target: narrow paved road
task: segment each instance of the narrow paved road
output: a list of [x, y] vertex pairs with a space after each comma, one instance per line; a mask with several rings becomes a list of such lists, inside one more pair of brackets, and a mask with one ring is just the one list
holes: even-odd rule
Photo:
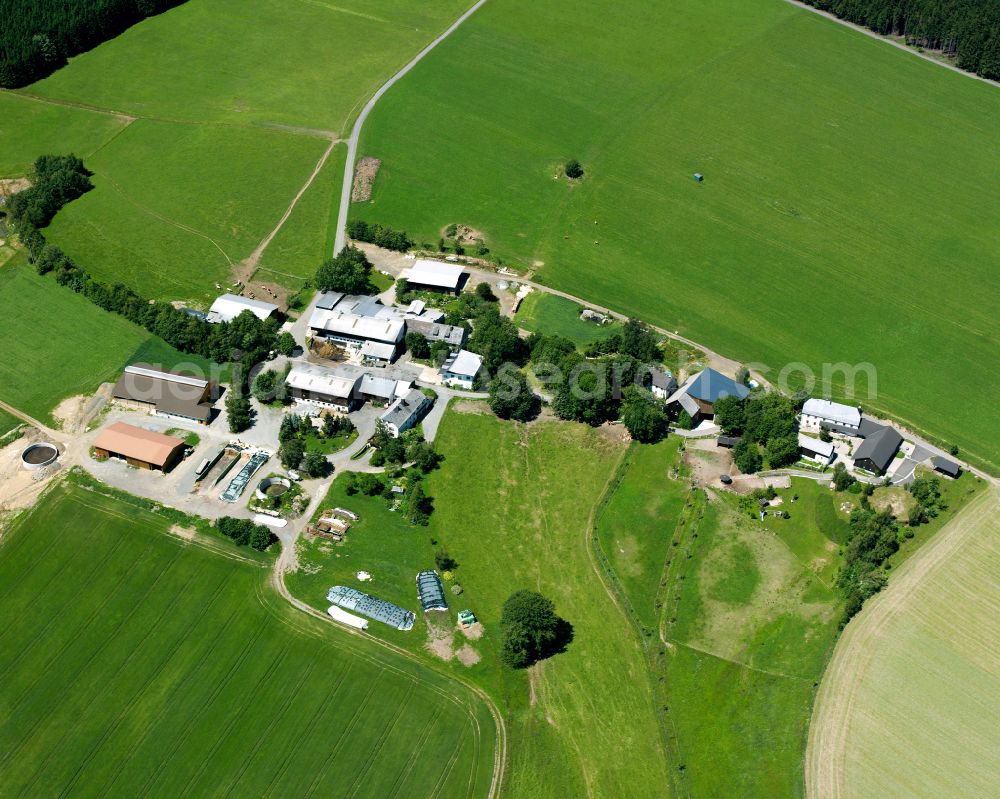
[[379, 88], [362, 110], [355, 123], [348, 141], [348, 148], [338, 216], [334, 253], [339, 252], [346, 244], [346, 225], [350, 202], [358, 143], [363, 126], [373, 108], [385, 93], [397, 82], [408, 73], [428, 54], [457, 29], [488, 0], [479, 0], [465, 12], [446, 30], [422, 50], [408, 63]]

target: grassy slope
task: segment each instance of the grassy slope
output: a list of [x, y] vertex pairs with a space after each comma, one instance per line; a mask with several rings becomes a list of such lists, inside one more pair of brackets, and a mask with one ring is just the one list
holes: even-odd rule
[[121, 280], [146, 296], [170, 299], [209, 299], [219, 295], [214, 283], [227, 283], [231, 265], [247, 257], [279, 220], [292, 197], [308, 176], [327, 145], [318, 139], [253, 129], [187, 125], [138, 120], [86, 163], [94, 173], [95, 189], [65, 208], [57, 217], [47, 235], [96, 276], [109, 281]]
[[[609, 599], [588, 555], [589, 513], [619, 459], [620, 448], [583, 426], [547, 422], [524, 428], [486, 415], [450, 414], [444, 418], [436, 441], [447, 459], [428, 484], [437, 506], [430, 529], [460, 564], [460, 579], [468, 591], [469, 605], [495, 637], [501, 605], [511, 592], [524, 587], [538, 590], [555, 601], [557, 612], [573, 625], [575, 636], [567, 651], [535, 668], [532, 680], [536, 704], [523, 708], [526, 680], [514, 686], [516, 717], [511, 726], [512, 756], [509, 794], [536, 797], [580, 795], [615, 796], [663, 796], [666, 782], [664, 759], [640, 647], [627, 623]], [[575, 476], [571, 482], [561, 478], [570, 464]]]
[[0, 360], [0, 398], [41, 421], [51, 420], [50, 411], [65, 397], [94, 391], [101, 382], [114, 379], [126, 363], [137, 361], [154, 362], [168, 367], [183, 366], [205, 371], [212, 368], [207, 362], [178, 352], [136, 325], [101, 310], [82, 297], [59, 285], [50, 277], [40, 277], [20, 258], [0, 269], [0, 295], [4, 299], [5, 312], [0, 318], [0, 337], [5, 343], [5, 357]]
[[72, 152], [86, 159], [124, 127], [126, 121], [114, 116], [48, 103], [37, 102], [8, 92], [0, 92], [0, 178], [29, 174], [33, 162], [39, 155], [54, 152]]
[[188, 544], [166, 535], [170, 522], [111, 499], [61, 485], [4, 540], [0, 569], [6, 624], [2, 633], [0, 701], [6, 710], [0, 723], [0, 773], [6, 792], [48, 796], [71, 791], [106, 796], [174, 796], [229, 792], [239, 795], [390, 795], [483, 795], [490, 778], [493, 727], [484, 711], [463, 691], [411, 663], [291, 610], [272, 594], [264, 568], [237, 560]]
[[534, 291], [523, 300], [515, 317], [517, 325], [527, 331], [566, 336], [581, 348], [596, 340], [604, 338], [619, 330], [620, 326], [612, 324], [601, 326], [580, 319], [581, 308], [572, 302], [556, 296]]
[[[484, 231], [494, 252], [523, 261], [544, 260], [543, 280], [678, 330], [742, 360], [765, 362], [777, 372], [787, 361], [873, 363], [878, 369], [877, 398], [866, 400], [1000, 467], [1000, 423], [991, 410], [984, 366], [996, 363], [997, 321], [990, 302], [978, 302], [1000, 248], [981, 212], [1000, 201], [1000, 165], [992, 155], [1000, 142], [1000, 96], [994, 88], [948, 72], [776, 0], [681, 0], [668, 16], [636, 3], [620, 9], [609, 27], [603, 3], [558, 1], [542, 4], [514, 1], [485, 7], [379, 104], [370, 121], [361, 150], [384, 159], [373, 202], [353, 213], [406, 228], [417, 238], [432, 238], [447, 223], [462, 222]], [[560, 163], [575, 155], [589, 172], [577, 186], [553, 178]], [[703, 185], [690, 180], [694, 170], [707, 175]], [[966, 400], [957, 407], [951, 398], [958, 389]]]
[[[133, 27], [119, 37], [72, 60], [70, 66], [31, 87], [32, 92], [56, 98], [82, 101], [136, 115], [188, 121], [303, 126], [345, 134], [350, 120], [379, 85], [466, 8], [464, 0], [437, 0], [416, 4], [392, 0], [342, 0], [332, 3], [303, 0], [245, 0], [237, 5], [216, 0], [193, 0]], [[220, 46], [225, 47], [224, 67], [220, 69]]]

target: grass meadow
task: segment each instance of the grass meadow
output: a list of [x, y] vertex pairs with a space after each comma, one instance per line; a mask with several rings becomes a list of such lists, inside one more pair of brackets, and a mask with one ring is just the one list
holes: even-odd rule
[[[328, 144], [320, 139], [267, 130], [208, 125], [193, 125], [137, 120], [85, 164], [94, 174], [95, 189], [61, 210], [46, 235], [98, 278], [126, 283], [143, 295], [163, 299], [196, 299], [205, 304], [220, 293], [215, 284], [229, 284], [232, 265], [247, 257], [280, 219], [291, 199], [308, 177]], [[313, 240], [325, 241], [325, 229], [320, 221]]]
[[487, 712], [464, 689], [403, 658], [291, 609], [271, 591], [268, 566], [221, 542], [170, 536], [171, 520], [63, 482], [4, 537], [0, 562], [0, 603], [9, 622], [0, 634], [0, 701], [5, 710], [0, 721], [0, 774], [5, 794], [45, 796], [76, 794], [110, 796], [293, 795], [482, 797], [490, 783], [494, 728]]
[[621, 329], [619, 324], [598, 325], [581, 319], [580, 314], [583, 308], [575, 303], [557, 296], [535, 291], [528, 295], [522, 302], [514, 319], [518, 326], [531, 332], [543, 333], [547, 335], [561, 335], [571, 339], [580, 349], [594, 341], [605, 338]]
[[65, 397], [91, 393], [103, 382], [116, 379], [125, 364], [142, 361], [173, 368], [181, 365], [202, 370], [218, 369], [200, 358], [180, 353], [146, 331], [120, 317], [106, 313], [82, 297], [59, 285], [50, 277], [39, 276], [20, 257], [0, 269], [0, 294], [4, 301], [5, 312], [0, 318], [0, 337], [5, 343], [5, 355], [0, 361], [0, 398], [42, 422], [53, 422], [51, 412]]
[[[878, 389], [858, 385], [858, 401], [950, 443], [994, 470], [1000, 468], [1000, 419], [992, 412], [988, 379], [998, 358], [998, 320], [983, 292], [994, 283], [990, 265], [1000, 259], [1000, 244], [981, 212], [1000, 203], [1000, 93], [993, 87], [945, 70], [779, 0], [680, 0], [667, 15], [639, 2], [619, 7], [609, 27], [604, 3], [512, 1], [484, 7], [381, 101], [366, 125], [361, 152], [383, 160], [371, 203], [355, 206], [351, 214], [406, 229], [418, 240], [435, 240], [441, 227], [460, 222], [483, 232], [493, 253], [529, 268], [542, 261], [538, 276], [548, 284], [681, 332], [735, 358], [769, 365], [772, 379], [787, 362], [803, 362], [821, 374], [822, 363], [875, 364]], [[586, 176], [570, 183], [559, 168], [570, 157], [581, 160]], [[834, 392], [843, 395], [842, 376], [834, 375]]]
[[2, 409], [0, 409], [0, 439], [17, 427], [21, 424], [21, 420]]
[[[831, 499], [813, 481], [795, 481], [791, 490], [781, 492], [792, 518], [755, 523], [739, 515], [731, 495], [707, 495], [691, 488], [676, 438], [651, 447], [633, 447], [621, 477], [598, 518], [597, 539], [618, 586], [633, 611], [640, 630], [648, 631], [645, 652], [669, 734], [671, 775], [676, 796], [797, 797], [803, 793], [802, 761], [814, 692], [836, 637], [839, 603], [829, 581], [839, 565], [838, 546], [816, 519], [816, 506]], [[837, 523], [844, 524], [844, 513], [835, 512]]]
[[937, 557], [933, 541], [925, 559], [923, 551], [891, 578], [904, 590], [894, 591], [893, 582], [849, 627], [832, 663], [818, 701], [810, 741], [825, 743], [809, 759], [825, 764], [813, 772], [839, 775], [835, 781], [811, 786], [810, 795], [864, 799], [891, 796], [967, 799], [995, 794], [1000, 763], [996, 720], [1000, 714], [1000, 671], [996, 643], [1000, 633], [1000, 503], [995, 490], [976, 498], [948, 531], [946, 557]]

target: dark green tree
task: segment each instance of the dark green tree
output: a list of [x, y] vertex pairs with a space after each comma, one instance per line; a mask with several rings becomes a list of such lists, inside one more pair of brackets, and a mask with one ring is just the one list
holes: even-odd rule
[[421, 333], [414, 331], [406, 333], [404, 341], [406, 348], [414, 358], [425, 359], [429, 357], [431, 353], [430, 345]]
[[511, 668], [524, 668], [552, 654], [560, 642], [561, 619], [556, 615], [553, 602], [536, 591], [520, 590], [513, 593], [504, 603], [500, 620], [503, 638], [501, 652], [502, 660]]
[[303, 443], [297, 438], [291, 438], [280, 444], [278, 453], [279, 459], [285, 469], [298, 469], [303, 460], [305, 452]]
[[668, 432], [669, 421], [661, 403], [645, 390], [632, 389], [627, 396], [622, 407], [622, 420], [624, 425], [633, 439], [642, 443], [655, 443], [665, 438]]
[[762, 459], [757, 444], [746, 439], [742, 439], [733, 449], [733, 456], [734, 462], [741, 472], [745, 474], [750, 474], [758, 472], [762, 465]]
[[372, 266], [366, 255], [360, 250], [347, 244], [335, 258], [322, 263], [316, 274], [316, 285], [322, 291], [336, 291], [351, 294], [365, 294], [371, 285], [370, 276]]
[[318, 478], [325, 477], [329, 471], [329, 462], [323, 454], [314, 451], [306, 453], [301, 462], [304, 471], [310, 478]]
[[771, 438], [766, 445], [767, 460], [769, 467], [773, 469], [787, 466], [798, 461], [800, 456], [797, 435]]
[[230, 433], [239, 433], [251, 427], [253, 420], [253, 410], [249, 400], [234, 386], [226, 393], [225, 405]]
[[297, 346], [296, 342], [292, 334], [286, 331], [282, 331], [277, 337], [276, 342], [276, 348], [278, 352], [285, 356], [291, 356], [294, 352]]
[[565, 174], [572, 179], [578, 179], [583, 176], [584, 171], [581, 165], [577, 159], [571, 159], [565, 164], [564, 168]]
[[713, 406], [715, 422], [727, 436], [738, 436], [743, 433], [745, 422], [743, 400], [731, 394], [717, 399]]
[[490, 383], [488, 404], [493, 412], [500, 418], [525, 422], [537, 416], [540, 405], [539, 399], [532, 390], [524, 373], [513, 366], [508, 364], [502, 367]]

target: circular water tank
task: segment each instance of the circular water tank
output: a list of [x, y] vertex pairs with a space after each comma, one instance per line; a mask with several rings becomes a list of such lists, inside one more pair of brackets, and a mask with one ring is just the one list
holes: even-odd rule
[[32, 444], [25, 448], [21, 454], [21, 460], [23, 468], [31, 470], [40, 469], [53, 463], [58, 458], [59, 452], [55, 445], [45, 442]]

